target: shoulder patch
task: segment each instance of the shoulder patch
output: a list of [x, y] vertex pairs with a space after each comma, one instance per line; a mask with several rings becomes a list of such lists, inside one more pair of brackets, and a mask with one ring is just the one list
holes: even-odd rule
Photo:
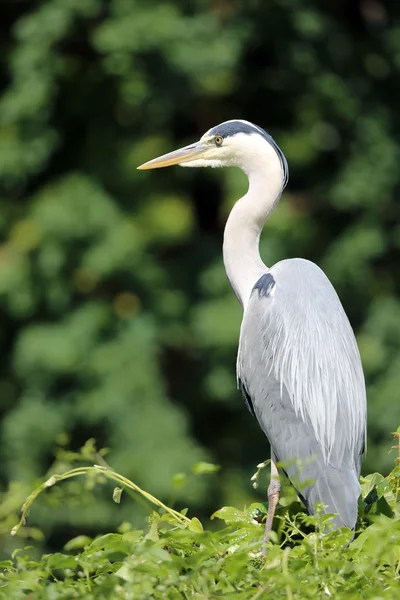
[[242, 393], [243, 398], [247, 407], [249, 411], [254, 417], [256, 416], [254, 410], [252, 401], [250, 396], [244, 384], [240, 378], [239, 381], [239, 387]]
[[271, 273], [267, 273], [262, 275], [255, 285], [254, 285], [252, 293], [257, 289], [259, 298], [265, 297], [269, 296], [273, 288], [275, 287], [276, 283]]

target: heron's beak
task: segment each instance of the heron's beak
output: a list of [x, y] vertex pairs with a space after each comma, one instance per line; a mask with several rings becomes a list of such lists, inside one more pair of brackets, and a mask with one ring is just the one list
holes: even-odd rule
[[195, 160], [203, 156], [206, 151], [210, 148], [202, 142], [200, 140], [199, 142], [192, 144], [149, 161], [137, 167], [140, 170], [145, 170], [165, 167], [173, 165], [177, 165]]

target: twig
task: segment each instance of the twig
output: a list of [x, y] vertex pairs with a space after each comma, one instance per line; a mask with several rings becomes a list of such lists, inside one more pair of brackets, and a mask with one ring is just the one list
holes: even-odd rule
[[11, 535], [15, 535], [21, 527], [25, 525], [29, 510], [32, 504], [38, 496], [41, 493], [47, 488], [52, 486], [59, 481], [63, 481], [70, 478], [83, 475], [87, 475], [90, 473], [101, 473], [107, 478], [117, 482], [124, 487], [132, 490], [138, 493], [153, 504], [164, 510], [168, 513], [181, 525], [188, 525], [192, 522], [188, 517], [169, 507], [128, 479], [104, 465], [93, 465], [95, 466], [80, 467], [70, 470], [62, 474], [57, 474], [53, 475], [46, 481], [35, 489], [28, 497], [25, 501], [21, 509], [22, 514], [19, 522], [11, 531]]

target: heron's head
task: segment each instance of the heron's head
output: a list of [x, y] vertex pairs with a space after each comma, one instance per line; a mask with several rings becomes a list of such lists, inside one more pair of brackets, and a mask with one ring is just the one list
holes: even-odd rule
[[151, 160], [138, 167], [143, 170], [178, 165], [186, 167], [215, 167], [234, 166], [242, 168], [247, 173], [256, 168], [261, 168], [266, 161], [275, 162], [283, 171], [283, 185], [286, 185], [288, 178], [288, 167], [286, 159], [282, 152], [271, 136], [263, 129], [247, 121], [241, 120], [230, 120], [214, 127], [207, 131], [198, 142]]

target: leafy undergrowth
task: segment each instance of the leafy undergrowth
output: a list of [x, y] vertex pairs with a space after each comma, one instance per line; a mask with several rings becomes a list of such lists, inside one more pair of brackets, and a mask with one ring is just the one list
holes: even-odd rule
[[[336, 599], [385, 598], [400, 598], [400, 513], [398, 499], [400, 480], [399, 456], [388, 478], [375, 473], [362, 479], [363, 500], [360, 504], [360, 521], [355, 540], [350, 544], [352, 533], [345, 529], [324, 533], [330, 518], [321, 514], [311, 517], [290, 508], [277, 517], [277, 531], [269, 544], [267, 557], [262, 556], [261, 550], [265, 513], [264, 505], [254, 504], [242, 511], [232, 507], [223, 507], [212, 516], [220, 520], [222, 527], [204, 531], [199, 520], [169, 508], [105, 465], [76, 468], [61, 474], [54, 474], [31, 494], [24, 505], [21, 522], [13, 528], [13, 534], [20, 535], [24, 530], [29, 509], [39, 494], [60, 481], [83, 475], [97, 482], [112, 479], [119, 484], [114, 490], [114, 500], [119, 503], [122, 492], [131, 490], [153, 504], [158, 509], [151, 512], [145, 529], [133, 529], [129, 523], [123, 523], [117, 532], [92, 539], [86, 536], [75, 537], [66, 544], [63, 552], [45, 555], [39, 558], [28, 548], [14, 552], [12, 559], [1, 562], [0, 598], [9, 599], [123, 599], [127, 600], [164, 599], [174, 600], [220, 598], [249, 599], [270, 598], [303, 599], [319, 597], [332, 597]], [[396, 433], [394, 448], [400, 452], [400, 433]], [[205, 471], [213, 466], [205, 464], [201, 468]]]

